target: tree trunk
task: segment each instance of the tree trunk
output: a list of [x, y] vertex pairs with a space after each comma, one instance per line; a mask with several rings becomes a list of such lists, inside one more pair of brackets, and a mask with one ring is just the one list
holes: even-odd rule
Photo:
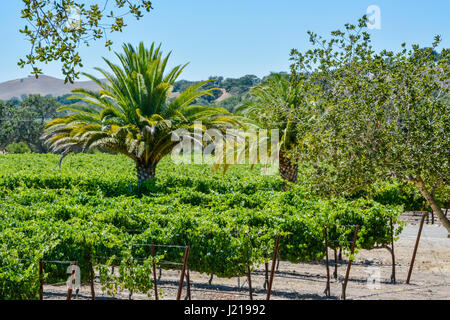
[[419, 177], [419, 178], [414, 180], [414, 182], [417, 187], [420, 191], [432, 209], [434, 213], [438, 216], [443, 225], [447, 230], [450, 234], [450, 223], [449, 219], [445, 216], [440, 207], [437, 203], [433, 195], [429, 193], [422, 179]]
[[147, 164], [139, 162], [137, 163], [136, 164], [138, 183], [138, 187], [139, 187], [144, 183], [150, 179], [151, 179], [155, 178], [156, 168], [157, 163], [149, 163]]
[[279, 154], [279, 169], [282, 179], [288, 181], [292, 183], [297, 183], [298, 171], [298, 164], [296, 160], [292, 160], [291, 158], [287, 157], [287, 155], [281, 152]]

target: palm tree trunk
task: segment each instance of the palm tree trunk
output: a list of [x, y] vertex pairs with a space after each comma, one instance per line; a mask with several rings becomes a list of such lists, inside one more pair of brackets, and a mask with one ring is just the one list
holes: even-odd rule
[[282, 179], [288, 181], [292, 183], [297, 183], [298, 171], [298, 162], [288, 157], [285, 153], [281, 152], [279, 154], [279, 169]]
[[141, 162], [137, 162], [136, 164], [138, 183], [138, 187], [139, 187], [144, 183], [149, 180], [155, 178], [156, 168], [157, 163], [148, 163], [146, 164]]

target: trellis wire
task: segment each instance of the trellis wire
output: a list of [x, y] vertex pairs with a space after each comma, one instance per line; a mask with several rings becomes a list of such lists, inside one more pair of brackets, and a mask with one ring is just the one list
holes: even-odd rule
[[[50, 260], [42, 260], [43, 263], [47, 263], [62, 264], [72, 264], [77, 261], [66, 261]], [[24, 261], [31, 262], [36, 261], [31, 259], [26, 259], [20, 258], [19, 261]]]

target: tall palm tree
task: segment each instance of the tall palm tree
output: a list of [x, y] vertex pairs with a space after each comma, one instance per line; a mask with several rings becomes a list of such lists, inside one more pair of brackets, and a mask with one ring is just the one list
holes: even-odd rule
[[304, 102], [304, 97], [302, 89], [303, 82], [280, 74], [272, 74], [267, 80], [251, 89], [250, 94], [250, 100], [235, 110], [236, 114], [241, 115], [248, 119], [261, 128], [268, 129], [277, 129], [281, 132], [279, 151], [279, 169], [282, 179], [286, 180], [293, 183], [297, 183], [298, 171], [298, 154], [296, 150], [297, 146], [298, 128], [296, 120], [299, 115], [298, 111]]
[[164, 156], [168, 155], [179, 142], [172, 140], [173, 133], [178, 129], [186, 129], [184, 135], [197, 139], [191, 133], [195, 122], [201, 122], [204, 129], [212, 127], [222, 129], [235, 123], [231, 114], [223, 108], [191, 105], [198, 97], [211, 94], [212, 89], [201, 90], [208, 81], [200, 82], [191, 86], [174, 99], [169, 99], [174, 83], [186, 65], [180, 65], [165, 73], [166, 66], [170, 55], [163, 57], [160, 47], [153, 44], [147, 50], [142, 42], [136, 49], [130, 44], [122, 46], [124, 53], [116, 53], [121, 65], [114, 64], [108, 60], [104, 59], [111, 72], [95, 67], [107, 80], [101, 81], [92, 75], [84, 74], [101, 87], [99, 92], [82, 89], [73, 89], [74, 98], [84, 100], [89, 105], [77, 105], [59, 108], [59, 111], [72, 111], [69, 115], [53, 120], [47, 124], [43, 138], [50, 147], [51, 151], [62, 153], [61, 159], [69, 153], [96, 148], [101, 150], [125, 154], [135, 161], [139, 186], [148, 179], [154, 178], [157, 164]]

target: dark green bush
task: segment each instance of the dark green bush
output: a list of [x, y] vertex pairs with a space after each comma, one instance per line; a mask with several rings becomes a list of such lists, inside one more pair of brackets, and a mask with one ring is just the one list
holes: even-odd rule
[[31, 153], [31, 150], [29, 146], [24, 142], [15, 142], [10, 144], [4, 149], [9, 153], [14, 154], [18, 154]]

